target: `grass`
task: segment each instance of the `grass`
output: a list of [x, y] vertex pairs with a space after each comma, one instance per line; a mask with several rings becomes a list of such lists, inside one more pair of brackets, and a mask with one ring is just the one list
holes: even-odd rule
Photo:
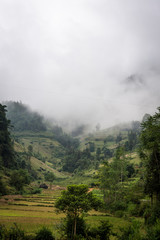
[[[31, 195], [27, 195], [16, 197], [12, 196], [5, 199], [5, 197], [0, 199], [0, 224], [4, 224], [8, 227], [12, 226], [15, 222], [25, 231], [29, 234], [33, 234], [41, 227], [45, 225], [53, 232], [55, 236], [58, 236], [57, 226], [60, 224], [62, 218], [66, 217], [63, 213], [57, 214], [56, 210], [54, 207], [54, 203], [56, 199], [60, 196], [61, 192], [59, 189], [53, 190], [43, 190], [41, 194]], [[113, 230], [116, 231], [118, 230], [119, 226], [124, 226], [129, 223], [126, 220], [110, 216], [106, 216], [106, 214], [101, 212], [91, 211], [85, 217], [88, 224], [92, 226], [97, 226], [100, 220], [108, 219], [113, 226]], [[93, 191], [96, 194], [100, 197], [101, 193], [98, 189]]]
[[41, 193], [43, 194], [31, 195], [21, 196], [18, 198], [15, 196], [9, 197], [5, 199], [5, 197], [1, 198], [0, 205], [0, 224], [5, 224], [7, 228], [8, 227], [11, 227], [15, 221], [23, 230], [30, 234], [34, 234], [39, 228], [45, 225], [46, 226], [55, 233], [56, 233], [56, 225], [60, 223], [61, 219], [66, 215], [62, 214], [57, 214], [55, 209], [54, 207], [54, 203], [58, 196], [60, 196], [60, 190], [50, 191], [52, 190], [45, 190]]
[[82, 176], [78, 175], [74, 176], [75, 175], [71, 176], [65, 179], [63, 179], [56, 181], [55, 179], [54, 184], [57, 184], [61, 186], [65, 186], [65, 187], [69, 185], [75, 184], [79, 185], [77, 184], [85, 184], [89, 186], [90, 186], [91, 183], [94, 182], [94, 179], [89, 176], [81, 175]]

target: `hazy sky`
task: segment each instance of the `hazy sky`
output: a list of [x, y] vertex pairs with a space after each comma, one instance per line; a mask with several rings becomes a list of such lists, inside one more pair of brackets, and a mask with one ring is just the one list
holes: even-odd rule
[[26, 104], [30, 105], [32, 109], [39, 110], [43, 113], [61, 120], [68, 119], [78, 122], [91, 123], [95, 124], [99, 122], [103, 126], [109, 126], [121, 121], [136, 120], [141, 119], [145, 112], [154, 113], [160, 104], [160, 0], [26, 0], [0, 0], [0, 101], [7, 100], [21, 101]]

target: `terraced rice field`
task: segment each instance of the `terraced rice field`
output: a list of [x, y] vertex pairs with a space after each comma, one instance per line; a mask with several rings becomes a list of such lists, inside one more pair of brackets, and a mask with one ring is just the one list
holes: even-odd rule
[[60, 219], [64, 217], [64, 214], [57, 214], [55, 209], [54, 207], [54, 203], [56, 199], [60, 194], [61, 190], [45, 190], [42, 194], [19, 196], [15, 195], [9, 196], [4, 196], [4, 197], [0, 199], [0, 224], [4, 224], [8, 227], [13, 225], [13, 223], [16, 223], [22, 227], [25, 231], [29, 233], [33, 233], [40, 228], [40, 227], [45, 225], [49, 227], [49, 228], [54, 231], [56, 230], [56, 226], [59, 222], [60, 224]]
[[[23, 196], [19, 195], [14, 195], [1, 197], [0, 202], [0, 224], [4, 224], [7, 227], [9, 227], [16, 223], [26, 232], [30, 234], [34, 234], [38, 229], [45, 225], [51, 230], [53, 231], [55, 237], [58, 238], [59, 234], [58, 233], [58, 226], [62, 220], [65, 216], [63, 213], [59, 214], [55, 210], [54, 205], [55, 200], [59, 197], [61, 193], [61, 189], [56, 189], [54, 190], [43, 190], [42, 194], [28, 195]], [[100, 220], [109, 219], [115, 230], [119, 228], [129, 223], [123, 219], [115, 218], [117, 217], [108, 216], [104, 213], [94, 211], [90, 211], [85, 218], [88, 224], [92, 226], [96, 226]]]

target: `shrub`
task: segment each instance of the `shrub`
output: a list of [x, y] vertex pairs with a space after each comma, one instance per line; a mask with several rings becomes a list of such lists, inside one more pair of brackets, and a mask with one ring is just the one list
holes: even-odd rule
[[155, 206], [151, 208], [146, 208], [145, 213], [144, 211], [145, 224], [152, 225], [153, 225], [158, 221], [156, 220], [160, 219], [160, 206], [158, 205]]
[[5, 183], [3, 181], [1, 175], [0, 177], [0, 196], [3, 195], [7, 194], [7, 191]]
[[110, 205], [111, 212], [119, 211], [119, 210], [123, 211], [126, 210], [127, 204], [125, 202], [121, 201], [117, 201], [111, 204]]
[[21, 230], [15, 223], [13, 228], [12, 226], [8, 231], [8, 235], [7, 233], [9, 239], [12, 240], [24, 240], [25, 239], [25, 235], [23, 230]]
[[0, 225], [0, 240], [3, 240], [5, 236], [6, 229], [4, 225]]
[[0, 240], [30, 240], [33, 238], [30, 236], [26, 236], [23, 230], [22, 230], [18, 227], [16, 223], [14, 223], [14, 227], [13, 225], [10, 229], [6, 229], [4, 225], [0, 225]]
[[31, 194], [40, 194], [42, 191], [43, 190], [39, 188], [35, 188], [31, 190]]
[[147, 228], [147, 233], [146, 238], [143, 239], [145, 240], [151, 240], [149, 239], [156, 240], [160, 240], [160, 221], [157, 221], [155, 225], [153, 227], [149, 228]]
[[120, 218], [124, 216], [124, 211], [120, 210], [119, 210], [115, 212], [115, 216]]
[[130, 203], [128, 207], [128, 211], [131, 216], [138, 216], [138, 212], [139, 213], [137, 204], [131, 203]]
[[53, 236], [51, 231], [46, 227], [45, 226], [43, 227], [36, 233], [35, 240], [55, 240], [54, 236]]
[[100, 225], [96, 228], [92, 228], [90, 231], [89, 230], [87, 235], [93, 239], [105, 240], [109, 240], [111, 235], [113, 234], [111, 229], [112, 227], [112, 226], [109, 222], [108, 220], [102, 220]]
[[143, 239], [140, 233], [140, 223], [136, 221], [133, 221], [132, 224], [131, 224], [128, 226], [124, 228], [120, 228], [121, 232], [121, 234], [118, 238], [118, 240], [143, 240]]
[[[65, 237], [64, 236], [69, 240], [72, 239], [73, 235], [74, 227], [74, 218], [68, 215], [64, 220], [62, 224], [61, 224], [59, 228], [61, 235], [61, 237]], [[80, 238], [81, 239], [86, 236], [87, 226], [84, 219], [82, 218], [84, 217], [77, 217], [76, 220], [77, 225], [76, 232], [76, 239]]]

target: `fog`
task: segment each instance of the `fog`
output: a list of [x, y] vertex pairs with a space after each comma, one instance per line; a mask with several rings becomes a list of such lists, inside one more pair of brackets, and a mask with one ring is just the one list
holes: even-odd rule
[[153, 0], [67, 0], [0, 0], [0, 101], [12, 100], [19, 101], [29, 105], [32, 109], [37, 110], [49, 117], [71, 124], [91, 124], [95, 127], [98, 122], [103, 127], [107, 127], [123, 121], [141, 120], [145, 113], [154, 113], [160, 102], [160, 21], [160, 0]]

